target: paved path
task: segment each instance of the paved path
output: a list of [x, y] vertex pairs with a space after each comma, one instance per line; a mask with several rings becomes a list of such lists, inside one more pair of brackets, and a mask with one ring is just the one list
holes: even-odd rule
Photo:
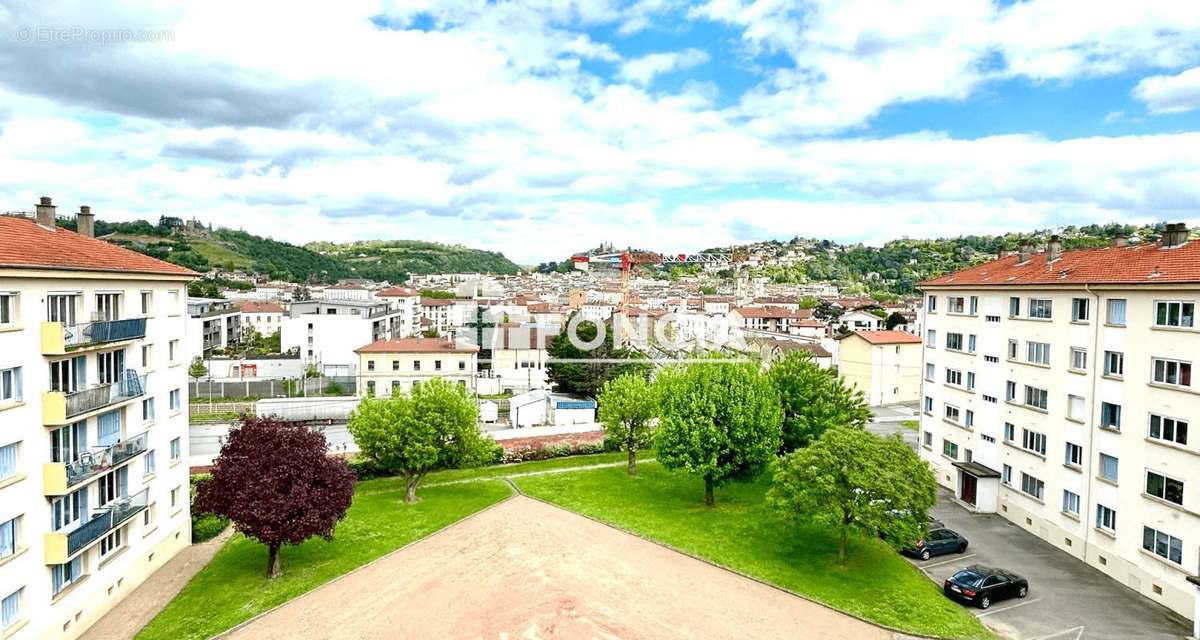
[[204, 567], [232, 534], [232, 527], [220, 535], [206, 542], [186, 547], [156, 571], [83, 634], [79, 640], [127, 640], [133, 637], [176, 596], [198, 571]]
[[890, 638], [890, 632], [561, 509], [519, 495], [283, 605], [229, 634], [232, 639], [350, 638], [365, 639], [420, 638], [816, 638], [866, 640]]

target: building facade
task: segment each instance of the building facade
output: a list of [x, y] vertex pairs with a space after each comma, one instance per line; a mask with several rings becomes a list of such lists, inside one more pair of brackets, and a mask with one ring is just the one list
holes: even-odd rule
[[1191, 369], [1200, 354], [1200, 328], [1194, 315], [1200, 300], [1200, 241], [1187, 242], [1187, 230], [1172, 226], [1159, 243], [1064, 252], [1053, 240], [1043, 254], [1026, 247], [1019, 254], [923, 283], [926, 295], [923, 402], [920, 452], [960, 503], [979, 512], [995, 512], [1149, 598], [1191, 618], [1196, 590], [1187, 580], [1200, 567], [1200, 436], [1189, 425], [1200, 413], [1200, 389]]
[[325, 376], [353, 376], [358, 360], [355, 349], [365, 344], [400, 337], [405, 330], [405, 320], [401, 311], [385, 301], [366, 302], [354, 301], [313, 301], [293, 302], [281, 325], [281, 347], [285, 352], [296, 348], [306, 366], [317, 368]]
[[874, 330], [850, 333], [839, 339], [839, 372], [849, 385], [863, 392], [865, 398], [872, 407], [917, 401], [920, 396], [921, 381], [920, 372], [922, 353], [920, 338], [901, 331]]
[[461, 344], [438, 338], [406, 338], [394, 340], [380, 340], [355, 349], [358, 359], [357, 387], [360, 398], [367, 395], [390, 395], [394, 389], [406, 393], [412, 390], [414, 384], [434, 378], [442, 378], [461, 384], [473, 393], [476, 389], [478, 346]]
[[56, 227], [52, 203], [46, 197], [38, 207], [38, 220], [0, 216], [0, 628], [4, 639], [75, 638], [190, 542], [188, 467], [184, 459], [188, 446], [186, 338], [186, 286], [192, 272], [91, 238], [91, 212], [80, 214], [78, 234]]

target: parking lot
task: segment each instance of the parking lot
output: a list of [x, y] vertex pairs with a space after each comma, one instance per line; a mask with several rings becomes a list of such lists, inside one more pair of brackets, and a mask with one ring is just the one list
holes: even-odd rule
[[938, 504], [930, 514], [971, 541], [967, 553], [936, 556], [927, 562], [910, 560], [939, 584], [959, 569], [973, 563], [1005, 568], [1028, 579], [1031, 588], [1027, 598], [999, 601], [987, 610], [974, 610], [983, 622], [1003, 637], [1015, 640], [1084, 639], [1115, 639], [1144, 638], [1161, 640], [1187, 638], [1192, 630], [1189, 622], [996, 515], [973, 514], [951, 502], [949, 493], [941, 491]]

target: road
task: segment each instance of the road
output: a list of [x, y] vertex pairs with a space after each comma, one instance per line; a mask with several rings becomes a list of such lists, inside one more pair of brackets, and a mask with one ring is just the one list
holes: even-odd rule
[[903, 440], [915, 450], [917, 449], [919, 435], [917, 430], [903, 425], [904, 421], [919, 421], [918, 405], [915, 403], [903, 405], [896, 405], [884, 407], [872, 407], [873, 418], [866, 427], [869, 432], [882, 436], [888, 436], [899, 434]]

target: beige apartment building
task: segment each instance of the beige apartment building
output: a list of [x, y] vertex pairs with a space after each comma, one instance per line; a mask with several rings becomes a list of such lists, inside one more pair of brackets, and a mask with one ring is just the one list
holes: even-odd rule
[[414, 384], [437, 377], [456, 382], [464, 386], [472, 393], [476, 390], [478, 346], [466, 345], [439, 338], [404, 338], [393, 340], [380, 340], [354, 350], [358, 357], [357, 387], [359, 398], [368, 394], [389, 395], [395, 389], [405, 392], [410, 392]]
[[917, 401], [920, 397], [922, 348], [920, 337], [901, 331], [869, 330], [853, 332], [839, 339], [839, 374], [850, 385], [863, 392], [865, 398], [872, 407]]
[[1188, 241], [1184, 225], [1170, 225], [1161, 242], [1132, 246], [1120, 239], [1111, 247], [1064, 252], [1056, 238], [1040, 253], [1025, 245], [1019, 253], [922, 283], [927, 294], [920, 452], [963, 506], [981, 512], [994, 512], [1101, 571], [1135, 591], [1186, 616], [1193, 617], [1197, 590], [1188, 580], [1200, 567], [1200, 432], [1189, 426], [1200, 417], [1200, 386], [1191, 368], [1200, 357], [1200, 328], [1195, 317], [1200, 298], [1200, 241]]
[[49, 198], [42, 199], [34, 219], [0, 215], [0, 636], [6, 640], [77, 637], [190, 542], [186, 344], [186, 285], [195, 273], [92, 238], [92, 214], [84, 207], [77, 218], [79, 233], [56, 227], [55, 209]]

